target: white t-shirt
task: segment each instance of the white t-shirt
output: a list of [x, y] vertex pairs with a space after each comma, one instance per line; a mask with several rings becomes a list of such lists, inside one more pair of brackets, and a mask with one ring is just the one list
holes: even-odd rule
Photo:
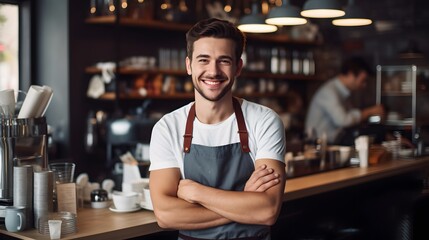
[[[284, 162], [285, 146], [285, 140], [284, 127], [282, 122], [278, 115], [272, 110], [264, 106], [244, 100], [241, 106], [249, 135], [249, 141], [250, 155], [253, 161], [260, 159], [272, 159]], [[183, 147], [184, 135], [187, 117], [189, 110], [193, 102], [163, 116], [155, 125], [152, 131], [150, 146], [150, 171], [167, 168], [179, 168], [183, 178], [184, 174], [183, 165], [184, 156]], [[233, 114], [224, 121], [216, 124], [206, 124], [202, 123], [196, 118], [194, 123], [192, 143], [207, 146], [222, 146], [240, 142], [235, 114]]]

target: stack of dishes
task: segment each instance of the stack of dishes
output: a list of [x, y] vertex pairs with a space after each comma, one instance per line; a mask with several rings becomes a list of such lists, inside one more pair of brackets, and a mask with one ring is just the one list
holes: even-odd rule
[[48, 235], [50, 234], [49, 229], [49, 225], [48, 221], [51, 220], [60, 220], [62, 221], [61, 228], [61, 236], [66, 236], [64, 235], [72, 234], [77, 232], [77, 227], [76, 216], [77, 215], [70, 212], [59, 212], [55, 213], [50, 213], [49, 215], [42, 217], [39, 219], [39, 223], [38, 230], [40, 234]]

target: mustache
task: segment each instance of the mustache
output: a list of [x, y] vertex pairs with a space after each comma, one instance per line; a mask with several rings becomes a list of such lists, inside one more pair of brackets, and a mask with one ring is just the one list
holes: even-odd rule
[[199, 77], [202, 79], [217, 80], [226, 80], [229, 78], [226, 75], [220, 74], [213, 75], [209, 74], [204, 74]]

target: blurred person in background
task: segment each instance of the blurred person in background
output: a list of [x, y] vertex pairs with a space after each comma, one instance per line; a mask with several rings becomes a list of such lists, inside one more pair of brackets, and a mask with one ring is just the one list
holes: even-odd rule
[[306, 131], [315, 132], [319, 138], [326, 134], [328, 144], [335, 144], [350, 145], [354, 143], [353, 134], [350, 134], [350, 130], [354, 127], [358, 127], [358, 125], [367, 121], [370, 116], [379, 116], [382, 120], [384, 117], [384, 109], [382, 105], [376, 105], [361, 109], [353, 107], [349, 98], [352, 93], [365, 88], [368, 76], [371, 72], [370, 68], [363, 58], [357, 57], [351, 57], [343, 62], [339, 74], [324, 84], [318, 89], [313, 97], [309, 106], [306, 118], [305, 127]]

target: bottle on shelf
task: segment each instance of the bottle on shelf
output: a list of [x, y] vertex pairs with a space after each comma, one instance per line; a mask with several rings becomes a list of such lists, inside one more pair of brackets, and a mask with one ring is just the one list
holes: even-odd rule
[[127, 17], [128, 13], [129, 6], [128, 5], [128, 0], [120, 0], [120, 4], [119, 9], [120, 7], [120, 13], [122, 17]]
[[292, 73], [295, 74], [302, 74], [302, 61], [300, 56], [300, 52], [295, 50], [292, 54]]
[[309, 51], [305, 54], [307, 55], [302, 59], [302, 73], [305, 75], [314, 75], [315, 73], [315, 67], [314, 63], [313, 54], [311, 51]]
[[271, 73], [273, 73], [275, 74], [279, 72], [279, 64], [278, 49], [275, 47], [271, 49], [271, 60], [270, 64], [271, 68]]
[[114, 2], [114, 0], [104, 0], [102, 4], [102, 15], [105, 16], [111, 16], [115, 15], [116, 9]]
[[269, 66], [270, 54], [269, 50], [265, 48], [258, 48], [256, 52], [257, 52], [258, 56], [255, 58], [259, 60], [255, 61], [257, 62], [256, 66], [257, 66], [255, 70], [260, 71], [265, 71], [267, 70], [267, 66]]
[[89, 9], [88, 17], [96, 17], [99, 13], [98, 5], [97, 4], [97, 0], [90, 0], [90, 4]]
[[287, 57], [287, 53], [285, 48], [280, 48], [279, 53], [279, 72], [280, 74], [284, 74], [288, 73], [289, 69], [288, 66], [288, 62], [289, 62]]

